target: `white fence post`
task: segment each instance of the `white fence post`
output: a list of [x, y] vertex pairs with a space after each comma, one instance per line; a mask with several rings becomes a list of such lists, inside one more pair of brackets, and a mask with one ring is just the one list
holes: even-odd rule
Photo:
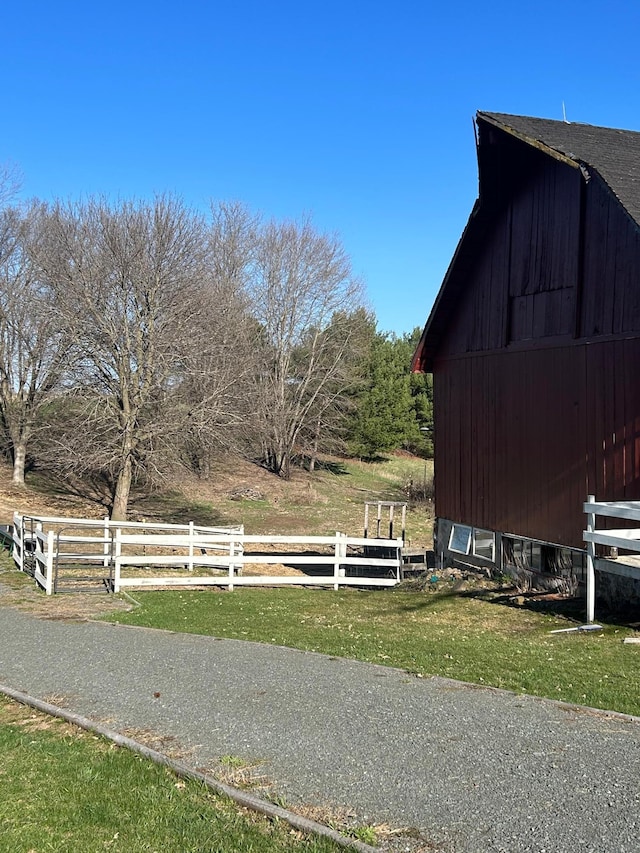
[[53, 572], [54, 550], [54, 540], [55, 534], [53, 530], [49, 530], [47, 534], [47, 541], [45, 559], [46, 557], [45, 584], [45, 591], [47, 595], [51, 595], [53, 592]]
[[[342, 545], [342, 556], [346, 561], [347, 555], [347, 542], [348, 538], [347, 534], [341, 534], [343, 540]], [[346, 571], [346, 564], [344, 564], [344, 569], [343, 567], [339, 568], [339, 575], [341, 578], [345, 577]]]
[[235, 542], [232, 537], [229, 542], [229, 569], [232, 576], [235, 576], [236, 570], [236, 565], [234, 561], [235, 553]]
[[333, 586], [334, 590], [339, 590], [339, 585], [340, 559], [341, 558], [342, 550], [341, 536], [340, 532], [336, 531], [335, 551], [334, 568], [334, 584]]
[[194, 567], [194, 522], [190, 520], [189, 525], [189, 555], [188, 570], [193, 573]]
[[103, 553], [104, 557], [103, 562], [103, 567], [106, 568], [109, 566], [110, 558], [110, 535], [109, 522], [110, 520], [108, 514], [104, 518], [104, 536]]
[[[587, 541], [586, 558], [586, 620], [588, 624], [594, 622], [595, 616], [595, 543], [591, 541]], [[587, 516], [586, 529], [588, 533], [593, 533], [595, 529], [595, 524], [596, 514], [588, 511]], [[587, 501], [592, 505], [595, 501], [595, 495], [589, 495]]]
[[228, 573], [229, 580], [228, 585], [228, 590], [233, 592], [234, 586], [233, 582], [235, 569], [232, 559], [234, 551], [234, 542], [232, 537], [229, 543], [229, 555], [230, 557]]
[[[396, 579], [399, 584], [401, 580], [402, 570], [402, 551], [404, 543], [402, 537], [398, 537], [396, 541], [397, 541], [398, 545], [396, 553], [397, 564], [396, 567]], [[403, 530], [404, 528], [404, 518], [403, 520]], [[404, 507], [403, 512], [404, 514]]]
[[121, 528], [117, 528], [115, 532], [115, 547], [114, 570], [113, 582], [114, 586], [114, 593], [119, 593], [120, 589], [121, 559], [122, 544], [121, 539], [122, 533]]
[[16, 512], [14, 514], [13, 525], [13, 543], [12, 556], [19, 570], [24, 572], [24, 524], [23, 517]]
[[236, 555], [240, 556], [241, 560], [239, 568], [239, 574], [244, 574], [244, 545], [243, 538], [245, 534], [245, 530], [244, 525], [240, 525], [238, 532], [240, 537], [237, 543]]

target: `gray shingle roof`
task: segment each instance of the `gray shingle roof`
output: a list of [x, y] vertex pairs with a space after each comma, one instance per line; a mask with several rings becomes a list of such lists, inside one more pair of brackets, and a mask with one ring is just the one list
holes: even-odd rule
[[478, 117], [507, 130], [526, 141], [534, 141], [598, 172], [633, 219], [640, 224], [640, 132], [506, 114], [485, 112], [478, 112]]

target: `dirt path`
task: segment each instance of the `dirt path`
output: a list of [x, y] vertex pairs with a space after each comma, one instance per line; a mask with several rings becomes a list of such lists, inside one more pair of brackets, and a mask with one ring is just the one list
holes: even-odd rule
[[21, 611], [42, 619], [88, 620], [98, 618], [104, 614], [116, 611], [130, 610], [134, 605], [122, 597], [106, 593], [89, 594], [85, 593], [62, 594], [47, 596], [30, 577], [17, 570], [7, 569], [0, 571], [0, 606]]

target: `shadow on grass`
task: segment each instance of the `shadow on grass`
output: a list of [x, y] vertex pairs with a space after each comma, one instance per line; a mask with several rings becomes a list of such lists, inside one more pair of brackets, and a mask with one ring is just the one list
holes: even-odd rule
[[479, 591], [461, 590], [451, 586], [445, 587], [427, 583], [421, 585], [422, 581], [411, 581], [401, 585], [391, 592], [410, 593], [415, 593], [415, 598], [397, 605], [395, 609], [396, 613], [412, 613], [429, 609], [446, 601], [464, 598], [478, 598], [483, 597]]
[[543, 594], [538, 592], [524, 593], [514, 587], [494, 586], [488, 585], [478, 588], [469, 588], [464, 581], [451, 584], [431, 583], [427, 576], [405, 584], [398, 590], [417, 593], [415, 600], [411, 602], [405, 602], [397, 607], [397, 611], [408, 613], [430, 608], [445, 601], [459, 599], [480, 600], [493, 605], [510, 608], [514, 610], [527, 610], [546, 615], [559, 616], [575, 622], [583, 622], [585, 617], [585, 603], [582, 597], [562, 597], [555, 593]]
[[586, 604], [583, 597], [567, 597], [552, 593], [544, 594], [534, 592], [526, 593], [521, 593], [514, 589], [503, 595], [495, 595], [487, 597], [488, 602], [517, 609], [523, 609], [544, 615], [561, 617], [576, 622], [583, 622], [586, 617]]
[[170, 523], [184, 524], [193, 521], [196, 525], [209, 526], [226, 525], [230, 523], [223, 513], [209, 503], [189, 500], [179, 492], [167, 492], [133, 499], [131, 506], [139, 516], [150, 516], [163, 522]]
[[35, 491], [44, 496], [68, 503], [71, 498], [78, 498], [82, 500], [89, 500], [102, 506], [106, 512], [110, 512], [112, 500], [110, 490], [106, 480], [98, 476], [81, 480], [70, 477], [62, 480], [43, 469], [34, 469], [28, 474], [27, 485]]
[[[556, 597], [552, 595], [545, 596], [533, 594], [524, 595], [525, 600], [524, 607], [538, 613], [561, 616], [581, 624], [586, 621], [586, 603], [584, 594], [569, 598]], [[637, 609], [620, 607], [616, 610], [611, 609], [603, 602], [596, 599], [595, 618], [596, 623], [602, 622], [612, 626], [636, 629], [640, 628]]]
[[315, 471], [326, 471], [337, 476], [345, 476], [350, 473], [344, 463], [330, 460], [316, 460], [315, 465]]
[[[410, 613], [432, 608], [449, 600], [460, 599], [477, 599], [496, 606], [562, 618], [579, 626], [586, 621], [586, 604], [584, 595], [562, 596], [556, 593], [523, 592], [514, 587], [489, 586], [482, 588], [468, 589], [463, 582], [449, 586], [436, 583], [431, 584], [426, 577], [415, 581], [411, 581], [399, 588], [397, 591], [416, 592], [415, 600], [397, 605], [396, 612]], [[640, 629], [637, 610], [611, 610], [602, 602], [596, 602], [596, 622], [602, 621], [610, 626]]]

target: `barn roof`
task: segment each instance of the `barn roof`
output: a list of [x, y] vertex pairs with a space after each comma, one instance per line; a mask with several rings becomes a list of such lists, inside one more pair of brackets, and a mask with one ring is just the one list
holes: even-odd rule
[[468, 272], [472, 267], [485, 237], [486, 224], [482, 215], [483, 187], [482, 163], [483, 127], [491, 126], [575, 167], [580, 167], [588, 173], [597, 172], [632, 219], [640, 226], [640, 132], [522, 116], [478, 111], [476, 120], [481, 132], [478, 150], [480, 173], [480, 196], [475, 204], [436, 299], [412, 361], [412, 370], [432, 370], [432, 361], [444, 333], [448, 319], [456, 309]]
[[483, 119], [525, 141], [556, 152], [577, 163], [597, 171], [633, 219], [640, 225], [640, 132], [581, 124], [497, 113], [478, 112], [478, 120]]

